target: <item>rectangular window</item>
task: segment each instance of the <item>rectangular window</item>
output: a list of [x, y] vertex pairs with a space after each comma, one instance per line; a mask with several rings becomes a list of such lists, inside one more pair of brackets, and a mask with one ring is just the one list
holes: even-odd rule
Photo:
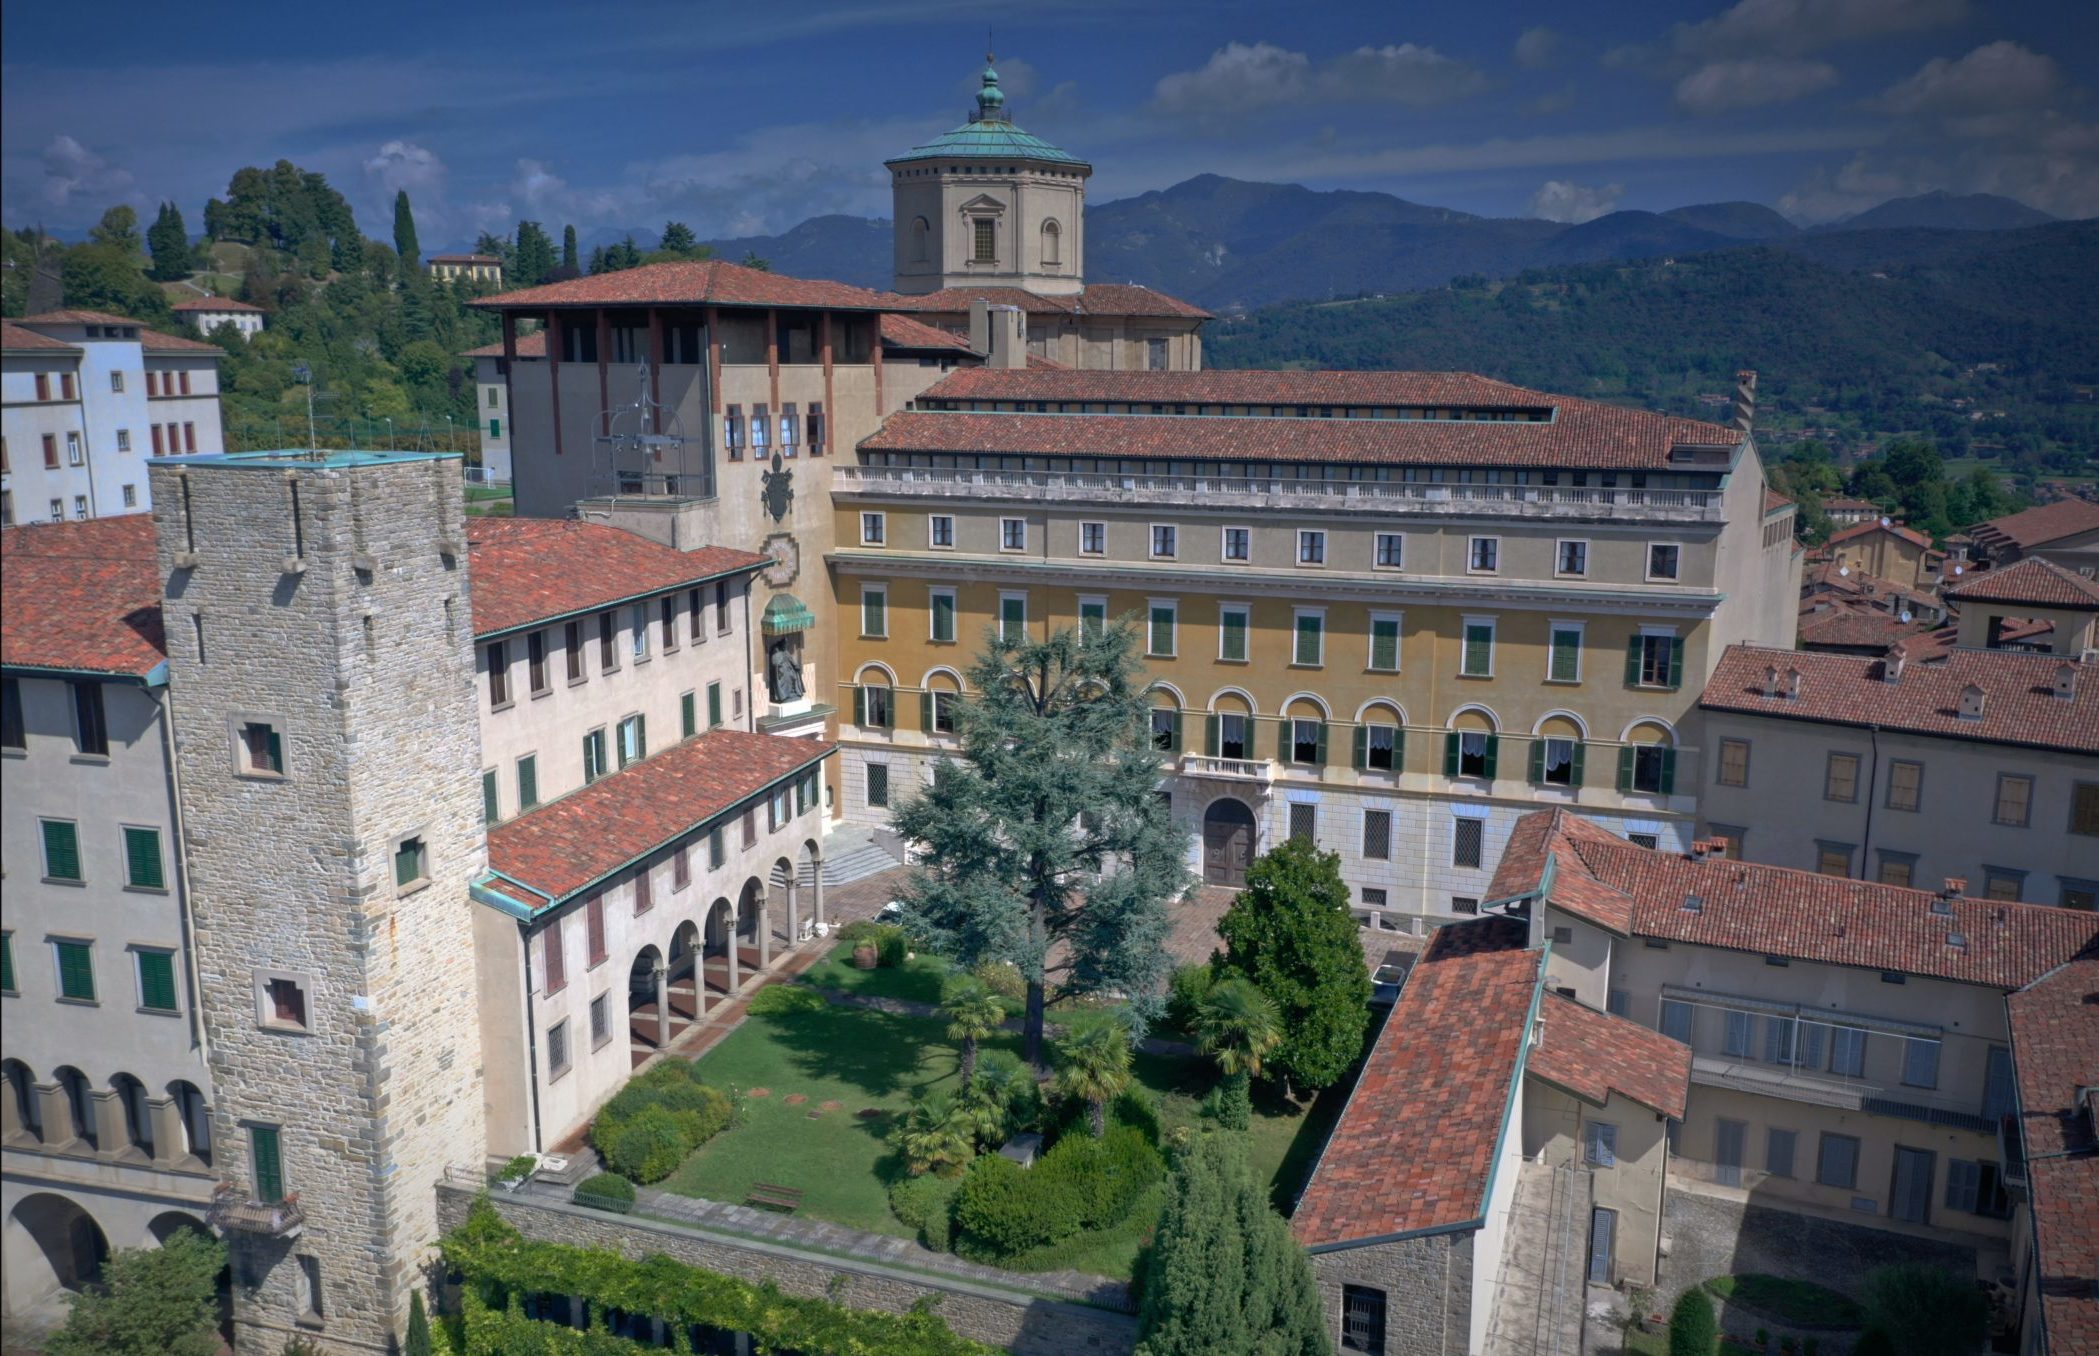
[[825, 416], [822, 402], [811, 402], [805, 416], [806, 441], [811, 457], [819, 457], [824, 454], [826, 433]]
[[58, 975], [59, 996], [64, 999], [87, 1003], [96, 1001], [91, 944], [84, 942], [55, 940], [52, 944]]
[[940, 643], [953, 643], [956, 639], [956, 616], [957, 598], [956, 591], [951, 588], [933, 588], [929, 590], [930, 612], [930, 640]]
[[1180, 712], [1176, 707], [1154, 707], [1149, 714], [1149, 728], [1153, 749], [1167, 753], [1178, 752], [1180, 745]]
[[959, 693], [947, 690], [933, 690], [923, 694], [926, 704], [926, 714], [930, 716], [930, 728], [932, 732], [942, 734], [955, 734], [957, 729], [957, 707]]
[[1342, 1287], [1341, 1350], [1382, 1354], [1386, 1351], [1387, 1298], [1384, 1290], [1349, 1284]]
[[715, 584], [715, 629], [717, 635], [728, 635], [732, 627], [730, 600], [731, 594], [730, 585], [726, 580]]
[[1750, 1058], [1755, 1018], [1750, 1013], [1731, 1009], [1724, 1012], [1724, 1024], [1723, 1055], [1736, 1058]]
[[636, 714], [622, 719], [617, 726], [617, 751], [619, 766], [623, 768], [644, 759], [647, 753], [644, 715]]
[[954, 536], [955, 519], [950, 515], [930, 515], [929, 520], [929, 546], [938, 549], [952, 549], [955, 543]]
[[1294, 631], [1293, 664], [1305, 667], [1317, 667], [1323, 665], [1323, 611], [1298, 608], [1295, 614]]
[[1923, 766], [1919, 761], [1895, 760], [1889, 763], [1889, 779], [1886, 804], [1890, 810], [1915, 811], [1920, 808]]
[[784, 457], [796, 457], [799, 437], [800, 417], [796, 402], [784, 402], [781, 407], [779, 422], [779, 444]]
[[1000, 550], [1008, 552], [1019, 552], [1026, 550], [1027, 524], [1025, 518], [1000, 518]]
[[726, 830], [718, 826], [710, 830], [708, 839], [709, 855], [709, 870], [720, 870], [726, 862]]
[[995, 220], [980, 217], [972, 220], [973, 240], [973, 262], [988, 264], [996, 262], [996, 251]]
[[1677, 1000], [1663, 999], [1660, 1004], [1659, 1027], [1661, 1034], [1688, 1045], [1692, 1042], [1695, 1012], [1691, 1004]]
[[1934, 1090], [1938, 1085], [1941, 1042], [1929, 1039], [1905, 1038], [1902, 1083], [1907, 1086]]
[[1881, 850], [1878, 881], [1882, 884], [1907, 888], [1912, 887], [1916, 856], [1913, 854]]
[[[586, 925], [587, 966], [594, 967], [607, 957], [602, 897], [594, 895], [585, 902]], [[642, 912], [637, 903], [636, 913]]]
[[1317, 566], [1325, 564], [1326, 554], [1326, 532], [1319, 530], [1299, 530], [1298, 535], [1297, 561], [1299, 565]]
[[1647, 556], [1647, 578], [1651, 581], [1674, 581], [1679, 578], [1680, 548], [1677, 544], [1655, 543], [1649, 545]]
[[1548, 681], [1556, 683], [1575, 683], [1580, 681], [1582, 642], [1585, 628], [1579, 623], [1553, 623], [1550, 629], [1550, 644], [1548, 664]]
[[1476, 573], [1493, 573], [1498, 571], [1499, 539], [1492, 537], [1472, 537], [1469, 542], [1468, 569]]
[[617, 639], [618, 627], [615, 613], [611, 609], [598, 613], [599, 635], [599, 654], [601, 670], [605, 672], [616, 671], [619, 666]]
[[1391, 812], [1383, 810], [1369, 810], [1364, 813], [1362, 854], [1366, 859], [1387, 860], [1390, 854]]
[[1793, 1063], [1795, 1047], [1796, 1020], [1790, 1017], [1770, 1016], [1765, 1018], [1765, 1061], [1777, 1065], [1789, 1065]]
[[677, 600], [674, 594], [665, 594], [658, 602], [660, 640], [662, 648], [666, 653], [677, 648]]
[[1317, 842], [1317, 806], [1309, 803], [1290, 803], [1288, 811], [1289, 837], [1310, 842]]
[[[535, 631], [527, 635], [529, 689], [533, 696], [542, 695], [551, 689], [545, 650], [545, 632]], [[492, 663], [494, 656], [494, 646], [491, 650]]]
[[1555, 568], [1558, 575], [1571, 577], [1586, 577], [1589, 543], [1584, 540], [1561, 540], [1557, 543]]
[[1226, 563], [1246, 563], [1250, 561], [1250, 528], [1228, 526], [1221, 529], [1221, 557]]
[[688, 846], [680, 846], [672, 856], [672, 888], [674, 892], [688, 888], [690, 883], [690, 850]]
[[706, 690], [707, 723], [709, 729], [721, 728], [723, 721], [722, 696], [721, 683], [717, 680], [709, 683]]
[[558, 1077], [570, 1067], [570, 1056], [568, 1040], [568, 1022], [564, 1020], [549, 1027], [547, 1033], [547, 1056], [550, 1075]]
[[2000, 826], [2025, 827], [2029, 824], [2034, 778], [2013, 774], [1998, 774], [1992, 822]]
[[66, 442], [67, 464], [71, 466], [80, 466], [83, 462], [83, 453], [81, 440], [78, 431], [67, 431], [66, 436]]
[[1446, 735], [1445, 756], [1445, 775], [1451, 777], [1481, 778], [1491, 780], [1495, 777], [1498, 759], [1498, 737], [1484, 730], [1451, 731]]
[[1156, 371], [1165, 371], [1168, 366], [1167, 340], [1163, 338], [1148, 338], [1146, 342], [1147, 370]]
[[1359, 732], [1364, 748], [1362, 763], [1365, 768], [1385, 772], [1397, 772], [1399, 768], [1401, 741], [1401, 732], [1397, 726], [1388, 724], [1371, 724], [1360, 727]]
[[886, 543], [886, 514], [879, 512], [864, 512], [860, 514], [861, 526], [861, 544], [868, 546], [880, 546]]
[[[126, 429], [120, 429], [116, 431], [117, 449], [120, 453], [129, 452], [131, 448], [130, 430]], [[113, 377], [121, 375], [112, 372]]]
[[1589, 1166], [1609, 1168], [1616, 1165], [1617, 1126], [1599, 1122], [1589, 1122], [1584, 1126], [1585, 1147], [1584, 1160]]
[[1096, 556], [1105, 555], [1105, 544], [1106, 522], [1085, 521], [1079, 524], [1079, 550], [1081, 555]]
[[724, 417], [724, 444], [732, 461], [741, 460], [744, 441], [743, 432], [744, 427], [741, 406], [737, 404], [730, 404], [725, 407]]
[[1773, 1177], [1794, 1178], [1797, 1137], [1796, 1131], [1772, 1128], [1768, 1131], [1766, 1172]]
[[166, 885], [159, 829], [127, 826], [123, 830], [127, 879], [127, 885], [133, 888], [156, 890], [164, 889]]
[[395, 846], [393, 854], [394, 876], [397, 888], [405, 888], [426, 880], [428, 875], [427, 852], [424, 842], [420, 837], [412, 836], [403, 839]]
[[239, 745], [243, 773], [268, 776], [282, 775], [285, 769], [282, 736], [273, 726], [262, 722], [246, 722], [240, 729]]
[[1575, 739], [1559, 736], [1549, 736], [1533, 742], [1532, 780], [1535, 784], [1578, 788], [1583, 782], [1584, 745]]
[[1820, 1138], [1816, 1179], [1821, 1185], [1849, 1190], [1856, 1187], [1860, 1141], [1855, 1137], [1824, 1132]]
[[536, 770], [536, 754], [527, 754], [516, 760], [516, 777], [518, 797], [518, 805], [520, 812], [533, 808], [539, 804]]
[[40, 821], [44, 861], [44, 878], [51, 881], [81, 882], [84, 878], [78, 844], [77, 825], [72, 821], [46, 819]]
[[605, 729], [590, 730], [583, 738], [584, 783], [588, 784], [605, 775], [608, 770], [608, 749]]
[[1169, 601], [1152, 601], [1148, 609], [1147, 654], [1152, 657], [1173, 657], [1176, 653], [1177, 604]]
[[1227, 662], [1247, 662], [1249, 655], [1250, 612], [1246, 606], [1225, 605], [1220, 607], [1220, 629], [1219, 660]]
[[653, 908], [653, 877], [647, 869], [638, 871], [634, 879], [633, 900], [633, 910], [636, 915], [644, 914]]
[[2070, 832], [2084, 836], [2099, 836], [2099, 783], [2081, 782], [2073, 784], [2070, 822]]
[[556, 917], [551, 919], [543, 934], [542, 954], [546, 995], [550, 996], [564, 989], [566, 985], [565, 960], [565, 950], [562, 934], [563, 919]]
[[1485, 820], [1462, 816], [1454, 819], [1453, 855], [1452, 864], [1456, 867], [1474, 869], [1482, 867]]
[[40, 372], [34, 377], [36, 397], [37, 401], [49, 401], [51, 397], [51, 391], [49, 374]]
[[285, 1187], [281, 1152], [280, 1129], [275, 1126], [252, 1125], [248, 1126], [252, 1167], [252, 1180], [257, 1201], [274, 1204], [284, 1199]]
[[764, 461], [770, 438], [770, 406], [761, 404], [754, 404], [750, 411], [748, 430], [752, 453], [755, 460]]
[[1832, 752], [1828, 755], [1826, 764], [1824, 800], [1854, 804], [1858, 796], [1858, 777], [1860, 761], [1856, 754]]
[[856, 687], [855, 724], [868, 728], [893, 729], [894, 718], [892, 689], [877, 682]]
[[1323, 767], [1326, 760], [1326, 726], [1322, 721], [1307, 719], [1289, 719], [1282, 722], [1282, 731], [1285, 737], [1284, 757], [1286, 761], [1300, 766]]
[[1026, 595], [1021, 593], [1002, 593], [1000, 597], [1000, 635], [1002, 639], [1017, 641], [1027, 640]]
[[26, 723], [19, 680], [11, 677], [0, 681], [0, 747], [18, 751], [26, 750]]
[[572, 684], [584, 681], [587, 677], [584, 663], [581, 622], [569, 621], [564, 628], [566, 679]]
[[1683, 661], [1683, 644], [1676, 636], [1666, 634], [1640, 633], [1631, 638], [1628, 647], [1627, 684], [1633, 686], [1672, 689], [1680, 687]]
[[1853, 849], [1851, 845], [1818, 842], [1816, 870], [1818, 874], [1847, 878], [1851, 875]]
[[1150, 556], [1155, 559], [1174, 559], [1177, 554], [1177, 528], [1170, 524], [1153, 524], [1150, 529]]
[[861, 633], [864, 638], [886, 638], [886, 586], [863, 585], [861, 600]]
[[887, 764], [871, 762], [866, 765], [866, 792], [867, 804], [872, 808], [887, 808], [889, 804], [889, 769]]
[[75, 721], [76, 750], [80, 755], [107, 756], [109, 750], [107, 725], [102, 684], [95, 681], [74, 681], [70, 685]]
[[1748, 784], [1750, 745], [1748, 741], [1737, 739], [1721, 739], [1720, 744], [1717, 780], [1720, 785], [1745, 788]]
[[681, 738], [689, 739], [698, 734], [697, 694], [691, 690], [680, 694], [680, 716]]
[[1375, 535], [1374, 566], [1381, 569], [1403, 569], [1403, 534], [1380, 532]]
[[631, 653], [636, 661], [647, 660], [649, 652], [648, 615], [645, 603], [632, 604], [630, 611], [631, 635], [630, 641]]
[[610, 1038], [609, 995], [602, 994], [592, 999], [589, 1008], [589, 1016], [591, 1040], [594, 1049], [606, 1043]]
[[178, 1005], [173, 953], [154, 949], [134, 951], [137, 969], [139, 1007], [154, 1012], [176, 1012]]
[[1994, 1125], [2017, 1110], [2015, 1074], [2009, 1048], [2001, 1046], [1990, 1046], [1987, 1055], [1985, 1086], [1980, 1114]]
[[1465, 621], [1461, 661], [1461, 676], [1483, 678], [1492, 676], [1495, 625], [1492, 621]]
[[1370, 638], [1368, 668], [1376, 672], [1397, 672], [1400, 668], [1400, 648], [1401, 618], [1395, 615], [1372, 614], [1370, 621]]
[[1984, 865], [1984, 898], [2009, 902], [2018, 902], [2023, 896], [2023, 888], [2027, 872]]
[[1867, 1034], [1863, 1029], [1839, 1026], [1830, 1027], [1831, 1035], [1830, 1072], [1846, 1077], [1863, 1077]]

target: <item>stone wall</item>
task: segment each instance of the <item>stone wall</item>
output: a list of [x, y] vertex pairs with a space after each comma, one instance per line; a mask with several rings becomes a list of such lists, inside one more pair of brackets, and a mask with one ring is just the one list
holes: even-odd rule
[[[1008, 1348], [1018, 1356], [1070, 1356], [1073, 1352], [1119, 1356], [1132, 1350], [1137, 1336], [1136, 1320], [1127, 1315], [869, 1262], [852, 1261], [769, 1242], [644, 1220], [611, 1216], [582, 1208], [512, 1198], [493, 1201], [498, 1214], [528, 1237], [539, 1241], [613, 1249], [633, 1258], [658, 1253], [694, 1266], [754, 1282], [770, 1281], [789, 1295], [830, 1300], [860, 1309], [904, 1312], [921, 1299], [931, 1298], [936, 1312], [957, 1334]], [[447, 1231], [463, 1222], [476, 1197], [472, 1192], [440, 1184], [436, 1191], [439, 1226]]]
[[1384, 1346], [1372, 1356], [1467, 1356], [1470, 1346], [1474, 1233], [1468, 1230], [1316, 1253], [1312, 1259], [1334, 1346], [1340, 1348], [1343, 1287], [1351, 1284], [1384, 1292], [1387, 1308]]

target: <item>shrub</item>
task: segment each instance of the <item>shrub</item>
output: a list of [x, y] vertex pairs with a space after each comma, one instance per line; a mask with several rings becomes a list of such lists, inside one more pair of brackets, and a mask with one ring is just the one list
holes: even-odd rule
[[685, 1126], [677, 1114], [661, 1106], [649, 1106], [617, 1126], [607, 1142], [601, 1137], [599, 1149], [607, 1164], [613, 1171], [635, 1182], [652, 1183], [668, 1177], [684, 1160], [692, 1146]]
[[1009, 962], [993, 960], [986, 960], [981, 962], [971, 970], [971, 975], [1000, 998], [1015, 1001], [1024, 1001], [1026, 994], [1026, 982], [1019, 969]]
[[1717, 1336], [1715, 1315], [1710, 1300], [1701, 1286], [1692, 1286], [1679, 1298], [1672, 1312], [1669, 1327], [1669, 1356], [1710, 1356]]
[[1205, 1096], [1201, 1105], [1201, 1112], [1223, 1129], [1244, 1131], [1250, 1128], [1252, 1112], [1249, 1078], [1242, 1074], [1227, 1076]]
[[875, 939], [882, 926], [871, 919], [855, 919], [839, 928], [836, 935], [842, 943], [856, 945], [863, 941], [871, 941]]
[[901, 968], [906, 964], [909, 953], [909, 941], [904, 929], [899, 926], [882, 926], [875, 939], [878, 955], [878, 965], [887, 968]]
[[1004, 1112], [1003, 1139], [1015, 1135], [1039, 1130], [1043, 1127], [1046, 1105], [1041, 1088], [1032, 1071], [1018, 1055], [1004, 1049], [985, 1049], [979, 1053], [975, 1083], [996, 1090]]
[[511, 1181], [522, 1180], [530, 1176], [538, 1168], [538, 1158], [532, 1154], [521, 1154], [508, 1161], [498, 1174], [498, 1181]]
[[1213, 971], [1207, 962], [1177, 967], [1170, 978], [1165, 1019], [1174, 1027], [1185, 1032], [1195, 1030], [1197, 1012], [1214, 982]]
[[572, 1198], [575, 1204], [620, 1213], [629, 1213], [635, 1204], [636, 1194], [634, 1184], [626, 1178], [614, 1173], [600, 1173], [579, 1182], [574, 1190]]
[[889, 1198], [892, 1212], [900, 1223], [916, 1231], [920, 1243], [933, 1251], [944, 1252], [950, 1248], [955, 1196], [961, 1184], [958, 1179], [928, 1175], [903, 1179], [890, 1188]]
[[1164, 1159], [1138, 1126], [1118, 1125], [1098, 1140], [1082, 1135], [1066, 1136], [1046, 1155], [1036, 1171], [1046, 1170], [1059, 1180], [1057, 1189], [1064, 1194], [1086, 1228], [1104, 1228], [1122, 1222], [1140, 1197], [1164, 1176]]
[[1012, 1254], [1059, 1241], [1077, 1230], [1080, 1222], [1058, 1180], [1046, 1171], [1047, 1157], [1029, 1170], [998, 1154], [977, 1158], [963, 1180], [954, 1202], [954, 1222], [969, 1238], [995, 1254]]
[[814, 989], [795, 984], [773, 984], [760, 989], [749, 1001], [747, 1011], [754, 1015], [779, 1015], [820, 1011], [829, 1006], [823, 996]]
[[1867, 1326], [1884, 1330], [1895, 1349], [1907, 1356], [1964, 1356], [1980, 1349], [1987, 1339], [1988, 1311], [1986, 1302], [1973, 1283], [1931, 1266], [1900, 1264], [1877, 1269], [1867, 1276], [1863, 1289]]
[[[724, 1091], [701, 1082], [694, 1064], [670, 1059], [634, 1078], [599, 1110], [591, 1128], [590, 1139], [610, 1167], [639, 1182], [654, 1182], [669, 1174], [688, 1155], [735, 1120], [735, 1104]], [[654, 1112], [670, 1125], [676, 1143], [675, 1158], [659, 1172], [649, 1173], [670, 1150], [660, 1144], [660, 1131], [653, 1128], [629, 1144], [629, 1131], [647, 1114]], [[651, 1127], [661, 1123], [652, 1117]]]

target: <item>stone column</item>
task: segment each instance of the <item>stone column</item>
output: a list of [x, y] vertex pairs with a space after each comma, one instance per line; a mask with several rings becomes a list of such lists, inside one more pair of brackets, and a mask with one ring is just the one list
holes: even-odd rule
[[[0, 1089], [0, 1142], [11, 1144], [32, 1139], [22, 1117], [19, 1103], [15, 1093], [15, 1086], [11, 1081], [4, 1089]], [[33, 1087], [29, 1095], [34, 1096]]]
[[183, 1124], [180, 1108], [173, 1098], [148, 1099], [146, 1112], [152, 1129], [153, 1149], [153, 1162], [162, 1165], [168, 1165], [188, 1156], [186, 1128]]
[[792, 873], [787, 888], [787, 930], [788, 946], [790, 951], [800, 940], [798, 886]]
[[38, 1104], [39, 1120], [43, 1129], [43, 1142], [47, 1148], [61, 1148], [79, 1138], [78, 1128], [74, 1123], [71, 1104], [63, 1087], [55, 1083], [35, 1085], [33, 1092]]
[[660, 963], [652, 969], [657, 1010], [656, 1021], [657, 1027], [656, 1046], [659, 1051], [667, 1047], [670, 1039], [670, 1016], [667, 966]]
[[758, 915], [757, 933], [759, 954], [759, 968], [761, 972], [769, 968], [771, 947], [770, 902], [770, 888], [762, 888], [757, 901]]
[[824, 927], [826, 920], [824, 902], [824, 884], [822, 874], [822, 861], [820, 857], [813, 859], [814, 882], [813, 917], [818, 931]]
[[726, 932], [727, 950], [727, 991], [730, 996], [734, 995], [740, 987], [739, 972], [739, 910], [732, 904]]
[[102, 1155], [111, 1155], [121, 1153], [130, 1147], [125, 1112], [121, 1095], [113, 1089], [92, 1092], [89, 1096], [91, 1112], [95, 1120], [98, 1149]]

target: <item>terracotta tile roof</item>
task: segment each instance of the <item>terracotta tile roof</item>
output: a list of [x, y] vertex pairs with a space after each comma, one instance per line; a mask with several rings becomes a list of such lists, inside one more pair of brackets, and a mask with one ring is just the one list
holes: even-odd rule
[[208, 297], [185, 300], [174, 304], [171, 309], [177, 312], [197, 312], [264, 313], [263, 308], [237, 300], [221, 297]]
[[2008, 566], [1972, 575], [1946, 593], [1949, 598], [1959, 601], [2001, 602], [2080, 610], [2099, 610], [2099, 584], [2038, 557], [2030, 557]]
[[40, 325], [89, 326], [130, 326], [139, 328], [138, 341], [143, 349], [151, 351], [185, 351], [222, 357], [224, 353], [216, 345], [189, 338], [165, 334], [151, 329], [138, 319], [112, 313], [87, 310], [58, 310], [23, 318], [16, 324], [27, 327]]
[[2019, 1113], [2030, 1184], [2030, 1206], [2040, 1275], [2039, 1285], [2049, 1352], [2099, 1352], [2099, 1132], [2092, 1119], [2099, 1109], [2099, 987], [2099, 947], [2008, 997], [2007, 1010], [2019, 1096]]
[[1691, 1047], [1624, 1018], [1599, 1012], [1563, 995], [1547, 994], [1541, 1005], [1538, 1037], [1529, 1055], [1527, 1072], [1600, 1106], [1612, 1091], [1661, 1114], [1680, 1119], [1685, 1115], [1692, 1058]]
[[1821, 560], [1804, 570], [1802, 581], [1803, 590], [1822, 589], [1841, 594], [1874, 597], [1895, 596], [1911, 603], [1935, 608], [1943, 605], [1935, 593], [1851, 569], [1833, 560]]
[[1493, 1165], [1504, 1134], [1513, 1085], [1520, 1074], [1545, 952], [1525, 949], [1511, 919], [1484, 919], [1442, 928], [1412, 971], [1382, 1028], [1292, 1217], [1298, 1240], [1315, 1250], [1351, 1245], [1414, 1232], [1465, 1225], [1483, 1218]]
[[1029, 370], [1066, 370], [1066, 365], [1056, 361], [1040, 355], [1031, 353], [1027, 355], [1026, 365]]
[[0, 325], [0, 347], [9, 352], [22, 351], [80, 353], [78, 347], [36, 332], [10, 321]]
[[[2056, 907], [1960, 898], [1945, 903], [1950, 913], [1934, 913], [1935, 892], [1819, 875], [1809, 871], [1640, 848], [1575, 814], [1561, 814], [1554, 836], [1572, 847], [1575, 868], [1558, 870], [1548, 896], [1552, 906], [1586, 918], [1582, 896], [1562, 884], [1580, 873], [1632, 901], [1631, 935], [1823, 963], [1899, 972], [2011, 990], [2027, 984], [2099, 941], [2099, 915]], [[1695, 896], [1697, 909], [1684, 907]]]
[[217, 358], [224, 357], [224, 351], [215, 344], [195, 339], [165, 334], [152, 330], [142, 330], [138, 339], [144, 352], [186, 353]]
[[909, 316], [891, 313], [880, 316], [879, 337], [886, 347], [904, 350], [937, 350], [975, 353], [967, 338], [925, 323]]
[[[2099, 754], [2099, 663], [2075, 663], [2075, 693], [2068, 699], [2055, 696], [2056, 675], [2068, 661], [2063, 656], [2000, 650], [1955, 649], [1924, 663], [1912, 658], [1893, 685], [1884, 680], [1883, 658], [1736, 645], [1727, 647], [1700, 697], [1701, 709], [1852, 726], [1871, 726], [1920, 734]], [[1783, 673], [1797, 667], [1802, 677], [1799, 697], [1765, 696], [1765, 671], [1774, 665]], [[1981, 718], [1964, 720], [1959, 713], [1961, 693], [1971, 684], [1984, 690]]]
[[795, 278], [719, 260], [666, 262], [547, 284], [475, 300], [468, 305], [494, 310], [631, 305], [703, 305], [866, 310], [901, 309], [891, 295], [832, 281]]
[[[536, 330], [531, 333], [518, 336], [516, 343], [516, 352], [519, 359], [544, 359], [546, 355], [546, 330]], [[503, 342], [499, 341], [466, 351], [460, 356], [469, 357], [489, 357], [500, 358], [504, 356]]]
[[1825, 500], [1824, 505], [1825, 511], [1831, 513], [1843, 512], [1880, 514], [1882, 510], [1878, 504], [1869, 500], [1854, 498], [1841, 497]]
[[1886, 532], [1927, 550], [1932, 549], [1933, 545], [1931, 538], [1901, 523], [1891, 523], [1885, 526], [1877, 520], [1856, 524], [1833, 534], [1828, 540], [1827, 545], [1832, 546], [1845, 541], [1862, 538], [1877, 532]]
[[0, 666], [144, 677], [166, 659], [153, 520], [150, 515], [138, 514], [68, 523], [23, 525], [0, 531]]
[[1490, 903], [1497, 904], [1549, 895], [1555, 903], [1619, 935], [1629, 935], [1633, 925], [1633, 902], [1628, 894], [1593, 877], [1574, 850], [1569, 834], [1593, 830], [1594, 826], [1558, 807], [1520, 817], [1513, 829], [1490, 885]]
[[2013, 543], [2023, 549], [2033, 549], [2062, 538], [2099, 528], [2099, 504], [2078, 498], [2069, 498], [1988, 521], [1970, 530], [1979, 538], [1985, 535]]
[[1212, 313], [1139, 284], [1095, 284], [1086, 285], [1080, 293], [1049, 295], [1007, 286], [954, 287], [924, 294], [891, 296], [893, 310], [959, 314], [966, 313], [978, 297], [995, 306], [1015, 306], [1034, 314], [1170, 317], [1207, 320]]
[[444, 253], [427, 256], [426, 263], [487, 264], [499, 264], [503, 261], [496, 256], [476, 253]]
[[486, 637], [728, 574], [756, 570], [770, 562], [766, 556], [714, 546], [683, 552], [620, 528], [572, 519], [472, 518], [467, 525], [471, 602], [476, 636]]
[[[1585, 401], [1548, 397], [1559, 406], [1555, 421], [1457, 421], [1176, 416], [1141, 414], [1029, 414], [907, 410], [892, 415], [859, 447], [872, 451], [1002, 453], [1020, 455], [1140, 457], [1197, 460], [1680, 470], [1668, 457], [1680, 445], [1732, 445], [1739, 435], [1715, 425]], [[1062, 373], [1030, 372], [1031, 377], [1055, 377]]]
[[714, 730], [678, 744], [489, 831], [487, 844], [489, 869], [543, 897], [546, 905], [566, 899], [684, 836], [788, 776], [833, 754], [835, 746], [824, 741], [784, 738], [732, 730]]
[[1795, 500], [1767, 486], [1764, 493], [1763, 512], [1769, 515], [1795, 505]]
[[[1310, 371], [1267, 369], [1176, 371], [1034, 370], [975, 368], [954, 371], [923, 393], [920, 401], [1087, 402], [1147, 404], [1242, 404], [1255, 405], [1461, 407], [1547, 411], [1565, 399], [1467, 372], [1395, 371]], [[1710, 424], [1716, 435], [1734, 431]], [[1738, 442], [1739, 434], [1716, 441]]]
[[1799, 618], [1798, 641], [1801, 646], [1886, 647], [1906, 638], [1932, 630], [1933, 623], [1916, 620], [1906, 623], [1878, 608], [1869, 606], [1855, 607], [1837, 606], [1815, 611], [1804, 611]]

